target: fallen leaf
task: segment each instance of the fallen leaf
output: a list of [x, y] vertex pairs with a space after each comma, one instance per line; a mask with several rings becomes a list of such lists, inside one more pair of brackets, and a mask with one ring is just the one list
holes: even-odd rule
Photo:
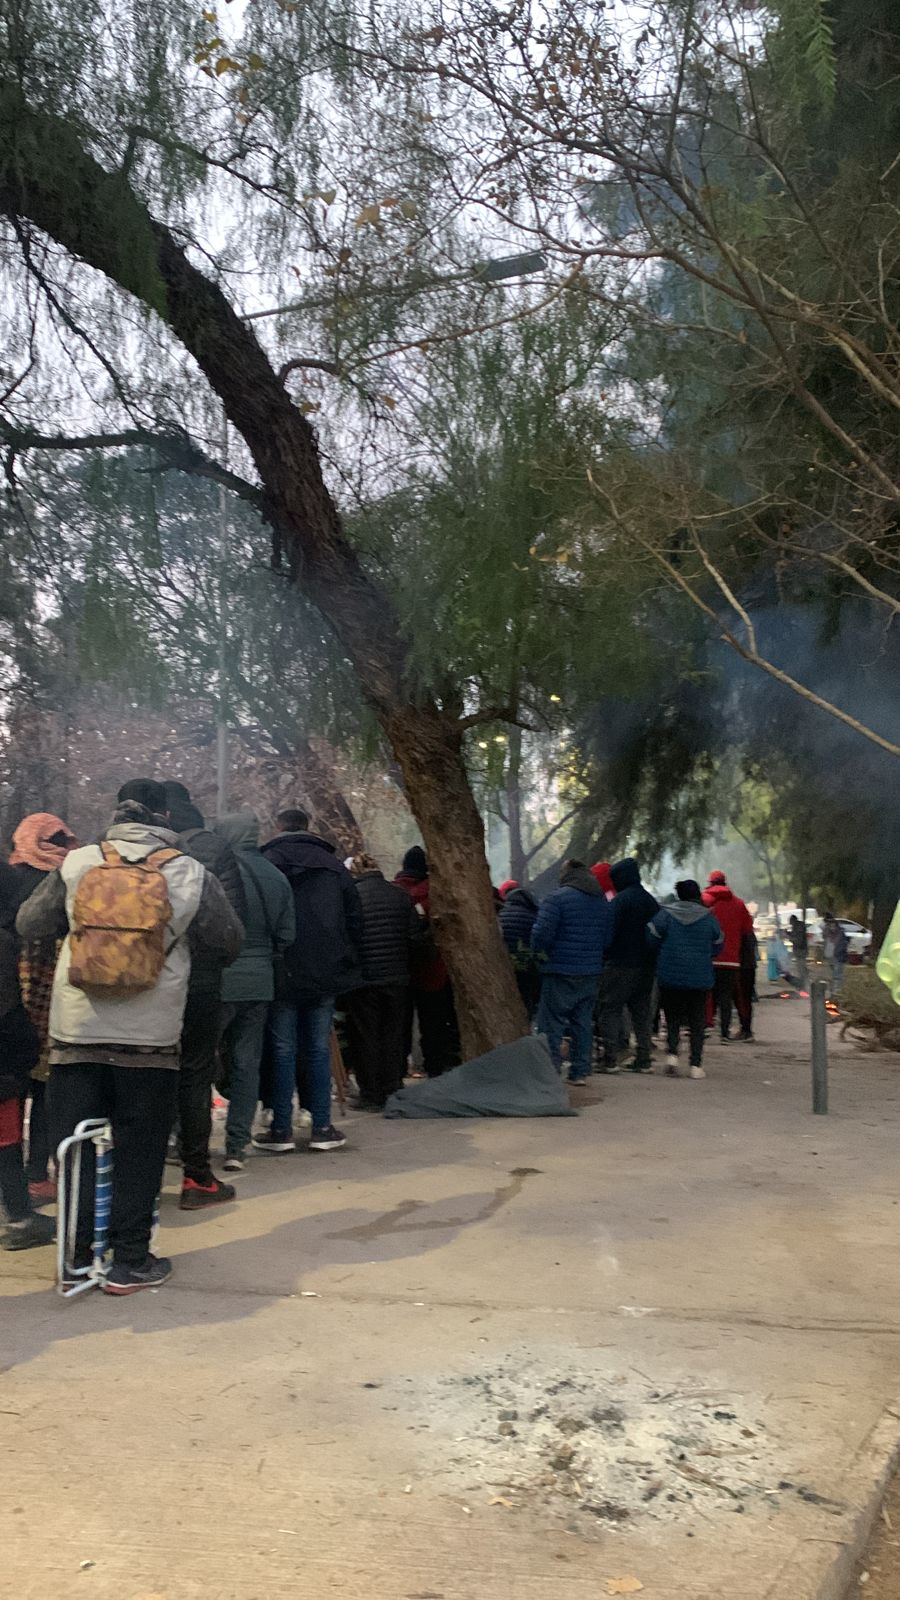
[[501, 1506], [508, 1509], [514, 1509], [515, 1502], [502, 1496], [494, 1496], [489, 1501], [489, 1506]]
[[643, 1583], [636, 1577], [632, 1575], [626, 1575], [622, 1577], [607, 1578], [607, 1595], [631, 1595], [642, 1591], [644, 1587]]

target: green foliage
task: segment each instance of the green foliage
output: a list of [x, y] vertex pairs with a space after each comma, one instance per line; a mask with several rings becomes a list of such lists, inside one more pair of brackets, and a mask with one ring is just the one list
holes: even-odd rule
[[769, 41], [769, 51], [778, 84], [790, 104], [799, 112], [809, 107], [826, 114], [832, 110], [835, 100], [837, 73], [833, 34], [826, 0], [778, 0], [778, 27]]

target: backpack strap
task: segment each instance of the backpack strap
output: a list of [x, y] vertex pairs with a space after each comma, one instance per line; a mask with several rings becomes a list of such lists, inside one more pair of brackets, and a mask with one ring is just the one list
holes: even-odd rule
[[117, 866], [122, 865], [122, 858], [114, 846], [106, 841], [102, 841], [99, 846], [104, 862], [108, 865]]
[[182, 855], [181, 851], [168, 847], [153, 852], [142, 860], [139, 864], [144, 865], [151, 865], [155, 867], [161, 867], [171, 861], [177, 859]]

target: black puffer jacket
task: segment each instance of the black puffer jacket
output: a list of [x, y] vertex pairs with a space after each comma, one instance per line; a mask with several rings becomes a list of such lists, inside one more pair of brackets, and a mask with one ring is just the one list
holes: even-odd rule
[[[232, 908], [245, 928], [247, 920], [246, 893], [237, 859], [231, 847], [213, 831], [205, 827], [203, 817], [192, 805], [184, 804], [170, 808], [169, 824], [178, 835], [178, 846], [187, 855], [196, 860], [218, 879]], [[195, 949], [189, 929], [188, 939], [191, 944], [192, 962], [189, 989], [190, 994], [207, 993], [219, 996], [224, 965], [220, 957], [208, 951]]]
[[611, 904], [613, 916], [613, 933], [606, 955], [607, 966], [638, 968], [653, 963], [653, 952], [648, 950], [647, 927], [659, 908], [656, 900], [641, 884], [638, 863], [632, 858], [627, 858], [612, 866], [610, 875], [617, 894]]
[[297, 934], [296, 942], [284, 952], [285, 998], [309, 1004], [356, 989], [363, 984], [362, 955], [364, 924], [359, 893], [351, 875], [337, 858], [333, 845], [306, 831], [280, 834], [261, 848], [264, 856], [289, 878], [294, 898]]
[[530, 968], [535, 964], [531, 950], [531, 933], [538, 914], [538, 903], [530, 892], [520, 887], [506, 893], [499, 914], [499, 924], [504, 943], [511, 954], [515, 968]]
[[375, 986], [408, 984], [410, 980], [410, 952], [423, 944], [427, 936], [425, 918], [419, 916], [407, 893], [401, 886], [386, 881], [381, 871], [371, 870], [355, 879], [363, 914], [362, 965], [365, 984]]

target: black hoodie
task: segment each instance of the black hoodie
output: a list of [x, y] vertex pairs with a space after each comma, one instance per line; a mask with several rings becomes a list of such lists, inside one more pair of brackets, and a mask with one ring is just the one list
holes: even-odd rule
[[606, 956], [606, 965], [622, 968], [638, 968], [653, 963], [653, 952], [648, 950], [646, 933], [647, 925], [659, 909], [657, 901], [641, 884], [638, 863], [630, 856], [611, 867], [611, 879], [617, 894], [612, 902], [613, 922], [613, 934]]
[[358, 890], [349, 872], [337, 858], [334, 847], [319, 836], [306, 831], [280, 834], [262, 847], [263, 856], [287, 876], [294, 898], [297, 935], [295, 943], [284, 952], [285, 998], [310, 1004], [356, 989], [363, 984], [362, 957], [364, 938], [364, 918]]

